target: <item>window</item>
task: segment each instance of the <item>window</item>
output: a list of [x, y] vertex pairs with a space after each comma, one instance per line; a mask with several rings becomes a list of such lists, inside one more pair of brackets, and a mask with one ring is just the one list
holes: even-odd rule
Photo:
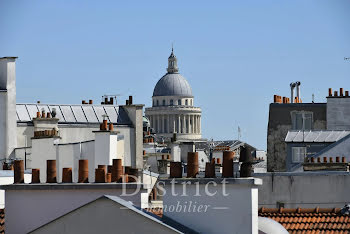
[[306, 155], [306, 147], [292, 147], [292, 162], [295, 163], [299, 163], [304, 162], [304, 159]]
[[311, 112], [305, 112], [303, 111], [299, 112], [295, 111], [291, 113], [292, 121], [292, 129], [295, 130], [310, 130], [312, 129], [313, 117], [313, 113]]
[[186, 98], [185, 103], [186, 107], [188, 104], [188, 100]]
[[178, 105], [181, 105], [181, 99], [178, 100]]
[[157, 100], [156, 103], [157, 105], [155, 106], [159, 106], [159, 100]]
[[155, 106], [155, 100], [153, 100], [153, 106]]
[[170, 105], [173, 106], [173, 100], [171, 98], [170, 103]]
[[191, 98], [191, 106], [193, 106], [193, 100]]
[[166, 105], [166, 101], [164, 99], [162, 103], [163, 105], [164, 107]]

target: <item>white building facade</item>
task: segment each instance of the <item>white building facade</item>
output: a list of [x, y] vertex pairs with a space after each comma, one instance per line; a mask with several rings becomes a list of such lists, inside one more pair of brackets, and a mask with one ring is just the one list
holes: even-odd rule
[[167, 73], [159, 80], [154, 89], [152, 100], [152, 107], [146, 108], [145, 113], [146, 117], [150, 120], [151, 126], [158, 135], [167, 138], [171, 138], [175, 132], [179, 141], [191, 141], [201, 139], [201, 108], [194, 106], [194, 97], [192, 94], [192, 90], [187, 80], [178, 72], [177, 59], [172, 50], [172, 52], [168, 60], [168, 64]]

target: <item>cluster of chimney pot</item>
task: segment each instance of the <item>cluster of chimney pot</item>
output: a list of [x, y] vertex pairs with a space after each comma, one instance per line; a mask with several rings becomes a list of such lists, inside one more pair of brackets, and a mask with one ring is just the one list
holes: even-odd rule
[[[137, 182], [138, 170], [127, 166], [122, 167], [122, 159], [113, 159], [113, 165], [98, 165], [98, 168], [95, 169], [95, 183], [126, 183]], [[84, 159], [79, 160], [79, 164], [78, 183], [89, 183], [89, 177], [88, 160]], [[24, 183], [24, 160], [14, 160], [14, 184]], [[56, 160], [47, 160], [47, 169], [46, 173], [47, 177], [46, 183], [57, 183]], [[62, 183], [72, 183], [72, 168], [62, 168]], [[40, 169], [32, 169], [32, 184], [40, 183]]]
[[145, 132], [144, 133], [143, 143], [154, 143], [154, 139], [151, 135], [151, 132], [149, 131]]
[[[104, 97], [104, 101], [101, 102], [101, 105], [114, 105], [114, 97], [109, 97], [109, 100], [108, 97]], [[131, 96], [130, 95], [128, 100], [126, 100], [126, 105], [132, 105], [133, 103], [133, 97]], [[89, 102], [86, 102], [86, 100], [82, 100], [82, 104], [87, 104], [91, 105], [93, 104], [93, 100], [90, 99]]]
[[349, 91], [345, 91], [345, 96], [344, 93], [344, 89], [342, 88], [339, 89], [339, 94], [338, 96], [338, 91], [334, 91], [334, 93], [333, 95], [332, 88], [329, 88], [329, 92], [328, 96], [331, 97], [342, 97], [346, 96], [344, 97], [349, 97]]
[[[240, 161], [244, 163], [242, 163], [240, 173], [240, 177], [250, 177], [252, 174], [252, 169], [253, 159], [251, 153], [251, 149], [247, 147], [241, 147], [240, 152]], [[233, 167], [235, 152], [233, 151], [223, 151], [222, 176], [224, 178], [230, 178], [234, 177], [234, 172]], [[199, 173], [198, 152], [188, 152], [187, 159], [187, 178], [196, 178]], [[205, 178], [215, 178], [216, 176], [215, 170], [216, 166], [220, 166], [220, 158], [218, 158], [215, 164], [215, 158], [212, 158], [211, 161], [206, 163], [205, 168]], [[170, 178], [183, 178], [182, 171], [182, 162], [170, 162]]]
[[[323, 157], [323, 163], [329, 163], [334, 163], [333, 158], [333, 157]], [[312, 158], [306, 158], [305, 160], [308, 162], [315, 163], [315, 157], [310, 157]], [[338, 157], [335, 157], [335, 163], [340, 163], [340, 157], [336, 156]], [[316, 157], [317, 163], [321, 163], [321, 157]], [[345, 157], [341, 157], [342, 161], [341, 163], [346, 163], [346, 159]], [[329, 158], [329, 162], [328, 162], [328, 158]]]

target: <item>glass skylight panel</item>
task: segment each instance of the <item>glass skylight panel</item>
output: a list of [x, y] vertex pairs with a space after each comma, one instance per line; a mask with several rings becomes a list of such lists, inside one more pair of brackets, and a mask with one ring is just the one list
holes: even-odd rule
[[106, 115], [106, 113], [102, 106], [95, 106], [93, 107], [94, 109], [99, 122], [102, 122], [103, 120], [103, 115]]
[[82, 105], [83, 110], [89, 123], [98, 123], [98, 121], [96, 117], [96, 115], [92, 107], [93, 106], [87, 105]]
[[31, 121], [33, 119], [31, 118], [36, 118], [38, 110], [39, 111], [40, 111], [37, 106], [36, 104], [28, 104], [26, 105], [30, 118]]
[[20, 122], [21, 121], [31, 121], [31, 118], [29, 116], [25, 105], [16, 105], [16, 111]]
[[71, 106], [62, 105], [61, 107], [60, 105], [61, 109], [61, 110], [65, 118], [66, 122], [76, 122], [76, 120], [72, 111]]
[[86, 123], [87, 121], [87, 120], [85, 116], [81, 106], [71, 106], [73, 112], [75, 116], [77, 122], [79, 122]]
[[118, 118], [118, 114], [116, 110], [117, 108], [118, 110], [118, 108], [117, 106], [115, 110], [115, 107], [113, 106], [105, 106], [104, 108], [108, 116], [110, 121], [115, 124], [117, 123]]

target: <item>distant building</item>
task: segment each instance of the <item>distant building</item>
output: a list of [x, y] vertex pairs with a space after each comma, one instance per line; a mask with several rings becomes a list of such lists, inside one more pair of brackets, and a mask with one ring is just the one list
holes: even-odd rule
[[350, 142], [349, 138], [350, 122], [349, 112], [350, 108], [350, 98], [348, 90], [344, 93], [342, 87], [339, 92], [337, 90], [333, 94], [330, 88], [326, 103], [301, 103], [301, 100], [291, 104], [287, 98], [275, 97], [274, 103], [270, 103], [267, 137], [267, 170], [272, 172], [275, 171], [287, 171], [300, 170], [302, 163], [312, 157], [331, 157], [335, 161], [337, 157], [345, 157], [348, 162], [350, 158], [347, 152], [350, 148]]
[[154, 89], [152, 100], [152, 107], [146, 108], [145, 111], [145, 115], [150, 121], [151, 128], [160, 136], [164, 137], [166, 141], [170, 141], [175, 132], [178, 141], [193, 141], [200, 140], [202, 136], [201, 133], [201, 108], [194, 106], [194, 98], [191, 87], [188, 82], [179, 72], [176, 55], [172, 52], [168, 60], [168, 64], [167, 73], [159, 80]]
[[[37, 168], [42, 169], [41, 177], [45, 176], [46, 160], [51, 159], [57, 160], [58, 168], [58, 177], [60, 181], [62, 168], [68, 166], [73, 167], [73, 176], [77, 177], [78, 159], [89, 159], [91, 180], [93, 181], [95, 167], [100, 164], [111, 165], [112, 159], [121, 158], [124, 166], [128, 166], [139, 170], [143, 169], [142, 141], [143, 123], [143, 105], [134, 105], [131, 98], [126, 105], [116, 105], [113, 98], [107, 98], [100, 104], [93, 104], [92, 99], [88, 102], [83, 101], [82, 104], [72, 104], [16, 103], [16, 57], [6, 57], [0, 59], [0, 160], [11, 163], [15, 159], [25, 160], [25, 169]], [[101, 131], [101, 124], [105, 121], [111, 126]]]

